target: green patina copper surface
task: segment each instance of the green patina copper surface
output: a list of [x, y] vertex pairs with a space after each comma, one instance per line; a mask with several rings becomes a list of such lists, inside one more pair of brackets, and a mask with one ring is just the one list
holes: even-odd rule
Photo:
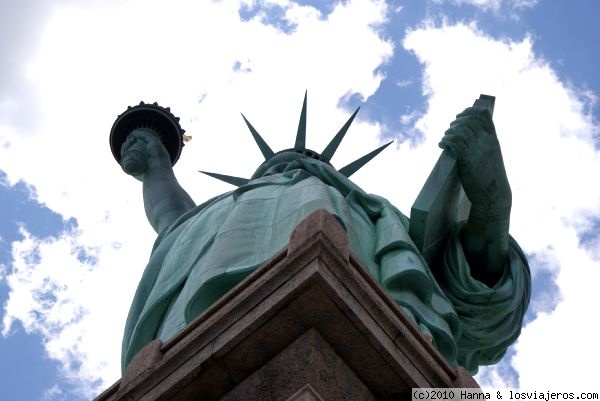
[[[336, 216], [347, 231], [350, 249], [375, 278], [423, 331], [431, 335], [436, 346], [450, 363], [463, 366], [474, 373], [480, 365], [496, 363], [518, 336], [530, 295], [530, 274], [526, 259], [516, 242], [509, 237], [510, 190], [502, 165], [500, 172], [492, 171], [502, 159], [490, 118], [470, 109], [459, 115], [440, 145], [451, 150], [457, 158], [462, 184], [473, 205], [469, 220], [455, 224], [435, 266], [429, 266], [409, 236], [409, 220], [384, 198], [366, 193], [347, 178], [359, 165], [355, 164], [345, 172], [334, 169], [329, 162], [354, 115], [323, 153], [326, 157], [305, 149], [306, 100], [295, 142], [300, 148], [274, 153], [246, 120], [266, 159], [250, 179], [212, 174], [239, 187], [235, 190], [196, 206], [175, 179], [167, 152], [154, 134], [148, 130], [136, 130], [127, 140], [122, 149], [122, 166], [144, 163], [145, 171], [137, 176], [144, 184], [144, 203], [149, 220], [159, 234], [130, 310], [123, 341], [122, 364], [123, 370], [135, 353], [154, 338], [169, 339], [237, 283], [285, 247], [292, 231], [300, 221], [321, 207]], [[472, 142], [471, 150], [483, 152], [479, 157], [466, 153], [461, 147], [465, 137]], [[482, 163], [497, 163], [490, 168], [482, 169]], [[490, 180], [497, 182], [496, 189], [489, 185]], [[491, 192], [504, 190], [503, 197]], [[494, 134], [482, 139], [474, 136], [480, 135]], [[481, 170], [481, 174], [471, 171], [475, 167]]]

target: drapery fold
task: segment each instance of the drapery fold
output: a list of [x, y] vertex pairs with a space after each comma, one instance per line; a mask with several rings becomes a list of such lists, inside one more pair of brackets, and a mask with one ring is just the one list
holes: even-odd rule
[[509, 255], [502, 278], [493, 289], [472, 278], [458, 238], [459, 225], [451, 234], [440, 266], [434, 266], [435, 276], [417, 250], [408, 233], [409, 220], [384, 198], [368, 194], [327, 164], [307, 158], [294, 160], [282, 173], [256, 179], [232, 192], [215, 197], [183, 215], [159, 234], [131, 307], [123, 338], [122, 361], [123, 371], [134, 355], [146, 344], [156, 338], [168, 340], [251, 272], [262, 265], [286, 246], [293, 230], [304, 218], [321, 208], [336, 216], [347, 232], [351, 251], [372, 275], [423, 331], [431, 334], [435, 345], [451, 364], [463, 366], [474, 373], [479, 365], [496, 362], [519, 334], [530, 293], [530, 278], [526, 260], [518, 245], [511, 238]]

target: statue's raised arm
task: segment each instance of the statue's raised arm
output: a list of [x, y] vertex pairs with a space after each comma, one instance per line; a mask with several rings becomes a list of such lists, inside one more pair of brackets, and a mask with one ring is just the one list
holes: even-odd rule
[[181, 215], [195, 207], [195, 203], [178, 182], [174, 174], [172, 167], [179, 157], [183, 145], [184, 131], [179, 124], [179, 119], [172, 115], [169, 108], [164, 108], [155, 104], [146, 104], [142, 102], [137, 106], [131, 107], [118, 117], [113, 126], [110, 137], [111, 148], [115, 157], [126, 173], [143, 182], [143, 195], [145, 212], [149, 222], [158, 234]]
[[194, 207], [195, 203], [187, 193], [180, 185], [175, 177], [167, 150], [156, 134], [150, 130], [141, 128], [129, 135], [122, 148], [122, 159], [121, 164], [124, 171], [143, 182], [143, 195], [145, 212], [149, 222], [158, 234], [177, 218]]

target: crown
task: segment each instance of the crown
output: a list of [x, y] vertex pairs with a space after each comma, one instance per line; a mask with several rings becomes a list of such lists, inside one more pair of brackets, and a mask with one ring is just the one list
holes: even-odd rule
[[[306, 138], [307, 98], [306, 91], [298, 126], [294, 147], [276, 152], [271, 149], [258, 132], [242, 113], [242, 117], [265, 159], [250, 179], [203, 171], [199, 171], [207, 175], [238, 187], [244, 185], [253, 179], [263, 176], [276, 161], [283, 159], [291, 160], [301, 158], [310, 158], [318, 160], [331, 166], [330, 160], [331, 160], [357, 114], [360, 108], [358, 107], [321, 153], [316, 152], [305, 147]], [[348, 178], [370, 161], [394, 141], [389, 142], [359, 158], [338, 170], [343, 175]]]

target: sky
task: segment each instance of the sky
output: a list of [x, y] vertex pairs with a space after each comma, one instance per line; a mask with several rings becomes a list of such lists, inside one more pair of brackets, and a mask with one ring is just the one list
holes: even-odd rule
[[600, 3], [592, 1], [516, 0], [351, 0], [340, 2], [272, 0], [169, 1], [145, 0], [25, 0], [17, 2], [0, 0], [0, 395], [2, 401], [77, 401], [90, 399], [120, 378], [120, 343], [127, 312], [156, 236], [144, 216], [140, 183], [123, 173], [110, 152], [107, 136], [116, 117], [129, 106], [144, 101], [170, 106], [192, 138], [174, 169], [181, 184], [198, 203], [232, 188], [200, 173], [198, 169], [248, 178], [263, 159], [239, 113], [243, 112], [275, 151], [292, 147], [304, 91], [308, 91], [307, 147], [320, 152], [357, 106], [362, 109], [331, 163], [338, 168], [393, 138], [395, 143], [351, 178], [366, 191], [386, 197], [406, 215], [440, 153], [437, 144], [453, 118], [483, 93], [496, 96], [494, 119], [513, 195], [510, 231], [528, 256], [533, 280], [533, 294], [521, 336], [499, 364], [481, 369], [476, 378], [484, 386], [571, 390], [598, 390], [600, 316], [600, 187], [599, 28]]

